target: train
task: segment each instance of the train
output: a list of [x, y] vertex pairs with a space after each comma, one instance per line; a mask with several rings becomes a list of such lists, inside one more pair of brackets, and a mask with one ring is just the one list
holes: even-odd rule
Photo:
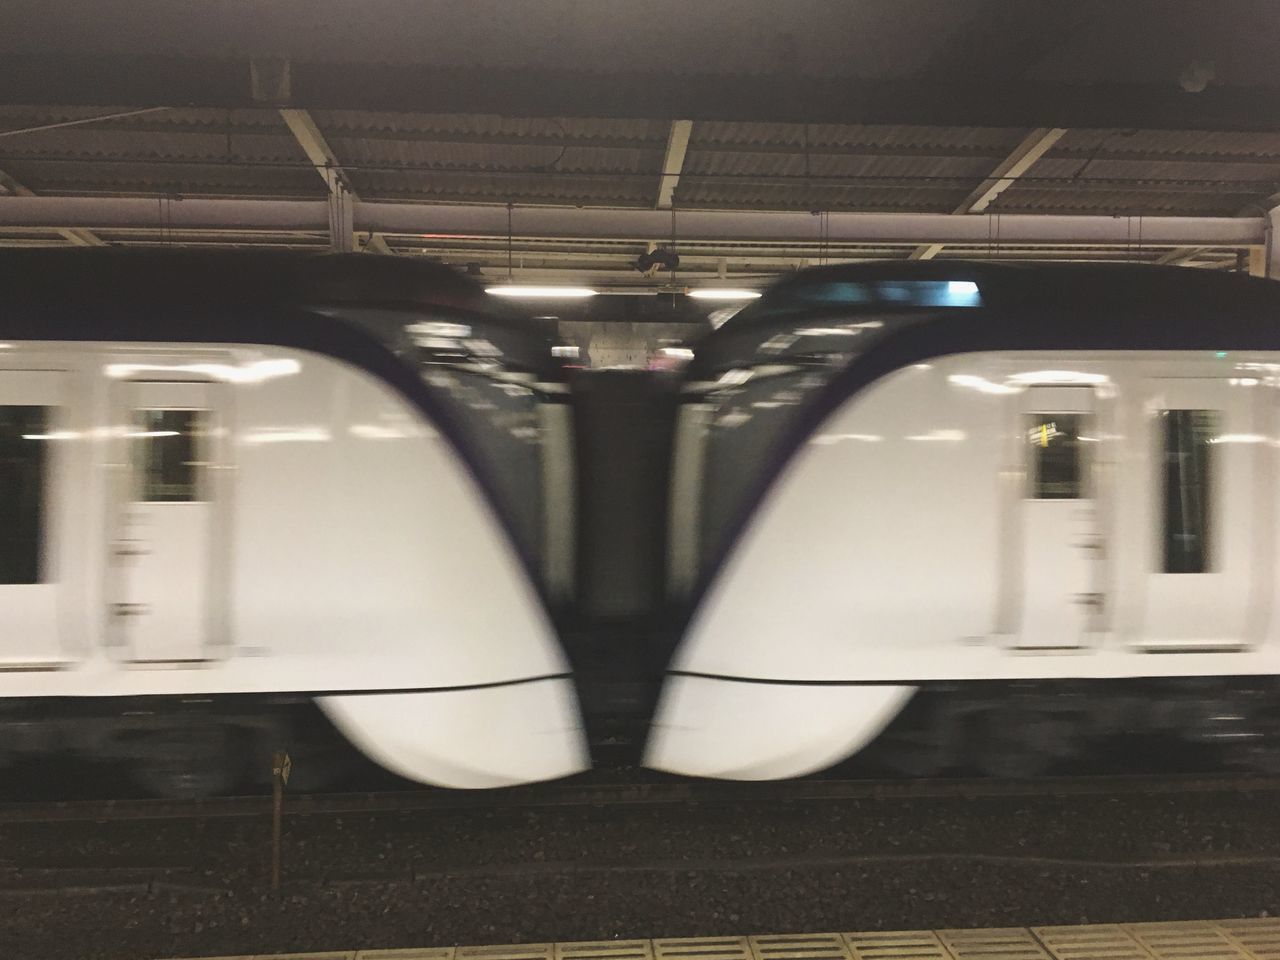
[[756, 780], [810, 776], [854, 758], [912, 776], [964, 770], [1029, 777], [1085, 755], [1111, 737], [1156, 735], [1208, 748], [1234, 766], [1280, 771], [1280, 517], [1276, 508], [1280, 445], [1280, 288], [1273, 281], [1178, 267], [937, 261], [830, 265], [798, 271], [686, 346], [693, 357], [682, 370], [591, 370], [563, 364], [550, 325], [502, 304], [471, 279], [415, 258], [246, 252], [13, 249], [0, 254], [0, 762], [57, 753], [122, 761], [146, 791], [171, 797], [226, 793], [262, 777], [282, 747], [320, 784], [335, 769], [316, 712], [367, 758], [410, 780], [469, 790], [554, 779], [617, 762], [690, 777]]
[[474, 789], [563, 776], [587, 765], [573, 683], [550, 615], [567, 561], [560, 474], [572, 458], [562, 379], [543, 335], [490, 303], [483, 290], [442, 266], [371, 257], [183, 251], [17, 250], [0, 260], [0, 758], [55, 752], [123, 761], [147, 789], [172, 797], [227, 792], [267, 769], [274, 749], [290, 745], [299, 776], [326, 766], [306, 757], [311, 722], [297, 707], [314, 704], [367, 756], [405, 778]]
[[1068, 264], [896, 263], [828, 266], [787, 277], [701, 342], [682, 382], [671, 475], [670, 574], [676, 648], [671, 656], [644, 758], [650, 767], [707, 778], [770, 779], [806, 775], [867, 749], [900, 770], [919, 774], [961, 769], [1017, 777], [1043, 772], [1114, 735], [1168, 735], [1212, 748], [1234, 766], [1280, 770], [1279, 486], [1280, 286], [1268, 279], [1165, 267]]

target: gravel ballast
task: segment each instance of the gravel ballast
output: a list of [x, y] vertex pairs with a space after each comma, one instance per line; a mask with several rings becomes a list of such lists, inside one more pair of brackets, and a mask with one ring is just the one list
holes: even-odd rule
[[1280, 826], [1272, 795], [1225, 792], [1184, 795], [756, 802], [448, 811], [408, 814], [285, 817], [284, 887], [278, 896], [269, 890], [270, 822], [266, 800], [261, 819], [0, 824], [0, 957], [24, 960], [148, 960], [152, 958], [534, 941], [1161, 920], [1263, 915], [1280, 908]]

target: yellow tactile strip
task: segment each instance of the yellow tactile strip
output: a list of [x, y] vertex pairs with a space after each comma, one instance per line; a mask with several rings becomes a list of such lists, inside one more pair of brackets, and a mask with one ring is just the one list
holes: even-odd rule
[[351, 951], [211, 958], [207, 960], [1280, 960], [1280, 917], [1231, 920], [924, 931], [903, 931], [626, 940]]

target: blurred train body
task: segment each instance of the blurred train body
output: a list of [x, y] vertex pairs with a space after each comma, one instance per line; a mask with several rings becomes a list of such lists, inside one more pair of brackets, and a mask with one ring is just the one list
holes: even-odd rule
[[0, 270], [0, 757], [54, 749], [129, 759], [152, 788], [173, 793], [228, 790], [251, 764], [261, 773], [271, 750], [307, 736], [281, 707], [314, 699], [347, 738], [375, 760], [405, 777], [451, 786], [482, 787], [564, 776], [586, 763], [574, 692], [550, 613], [568, 575], [562, 473], [572, 461], [568, 421], [545, 339], [486, 310], [484, 293], [442, 268], [367, 258], [59, 252], [5, 253]]
[[269, 771], [274, 748], [294, 750], [300, 776], [326, 773], [313, 705], [367, 756], [407, 778], [463, 788], [558, 778], [595, 763], [634, 762], [694, 776], [761, 780], [807, 775], [859, 753], [899, 771], [1034, 775], [1117, 734], [1172, 734], [1244, 766], [1280, 770], [1280, 289], [1272, 282], [1180, 269], [934, 263], [844, 266], [797, 272], [701, 340], [684, 372], [578, 370], [565, 379], [540, 328], [445, 269], [395, 258], [12, 250], [0, 257], [0, 761], [58, 752], [126, 760], [149, 790], [176, 796], [221, 792]]
[[1276, 558], [1280, 537], [1280, 289], [1274, 282], [1174, 269], [901, 264], [823, 268], [789, 277], [702, 342], [683, 388], [672, 474], [669, 571], [679, 637], [646, 753], [651, 767], [689, 774], [752, 780], [796, 776], [826, 767], [873, 743], [893, 766], [921, 773], [968, 765], [994, 773], [1029, 774], [1085, 750], [1091, 737], [1164, 731], [1227, 748], [1234, 763], [1274, 769], [1280, 730], [1280, 615]]

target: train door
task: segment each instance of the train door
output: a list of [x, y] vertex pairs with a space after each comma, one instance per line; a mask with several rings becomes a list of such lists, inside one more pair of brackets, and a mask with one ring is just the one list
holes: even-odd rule
[[204, 382], [153, 382], [127, 381], [121, 384], [118, 410], [124, 434], [115, 509], [115, 528], [111, 543], [113, 578], [111, 609], [117, 642], [128, 660], [143, 662], [205, 661], [213, 656], [221, 579], [216, 561], [222, 503], [213, 462], [219, 439], [217, 399], [220, 385]]
[[1169, 379], [1147, 380], [1144, 419], [1147, 427], [1144, 487], [1146, 508], [1145, 585], [1137, 643], [1145, 648], [1233, 648], [1259, 642], [1265, 627], [1265, 592], [1269, 586], [1270, 559], [1266, 542], [1268, 504], [1261, 502], [1263, 471], [1267, 469], [1265, 424], [1262, 415], [1264, 390], [1224, 379]]
[[1096, 500], [1095, 460], [1097, 447], [1095, 390], [1090, 386], [1051, 387], [1036, 386], [1020, 394], [1017, 438], [1024, 479], [1020, 511], [1021, 564], [1014, 574], [1022, 579], [1021, 621], [1013, 637], [1014, 646], [1026, 649], [1060, 649], [1082, 647], [1088, 633], [1097, 630], [1101, 604], [1103, 539]]
[[64, 451], [58, 442], [67, 432], [57, 429], [65, 413], [65, 373], [46, 371], [0, 370], [0, 668], [12, 669], [50, 667], [67, 660], [58, 632], [58, 596], [61, 578], [57, 563], [59, 501], [54, 493]]

